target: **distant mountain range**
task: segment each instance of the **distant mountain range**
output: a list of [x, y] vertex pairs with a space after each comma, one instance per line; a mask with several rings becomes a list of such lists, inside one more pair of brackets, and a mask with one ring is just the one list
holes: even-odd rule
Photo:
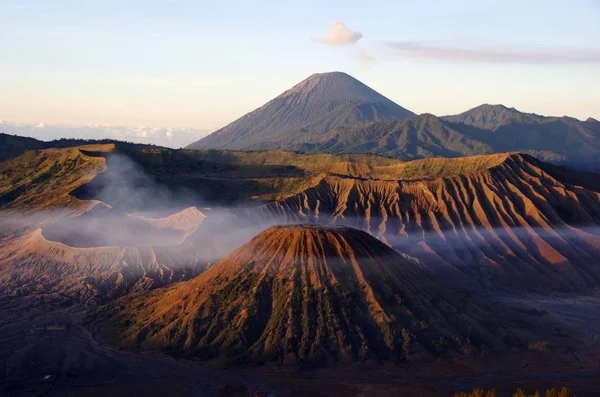
[[485, 104], [457, 115], [438, 117], [431, 114], [416, 115], [391, 101], [347, 74], [335, 72], [313, 75], [271, 101], [230, 124], [187, 147], [193, 149], [278, 150], [290, 150], [309, 153], [327, 152], [338, 153], [370, 153], [409, 159], [432, 157], [455, 157], [516, 151], [530, 154], [544, 160], [594, 170], [600, 169], [600, 122], [592, 118], [582, 121], [568, 117], [548, 117], [523, 112], [500, 105]]

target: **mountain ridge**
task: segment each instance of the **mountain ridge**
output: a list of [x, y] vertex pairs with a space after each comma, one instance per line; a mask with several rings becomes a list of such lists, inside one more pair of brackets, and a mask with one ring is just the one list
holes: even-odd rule
[[[510, 154], [454, 159], [426, 159], [406, 163], [399, 180], [363, 180], [327, 175], [316, 185], [286, 199], [263, 205], [260, 209], [267, 218], [282, 217], [289, 222], [310, 222], [345, 225], [368, 231], [396, 249], [419, 259], [436, 273], [464, 284], [477, 284], [491, 290], [575, 290], [600, 286], [600, 271], [592, 259], [600, 254], [598, 234], [600, 203], [600, 177], [592, 173], [583, 173], [564, 167], [544, 163], [527, 155]], [[466, 279], [461, 280], [460, 272]]]
[[[438, 117], [427, 113], [421, 114], [390, 112], [391, 101], [379, 95], [352, 77], [340, 72], [314, 74], [261, 107], [195, 143], [189, 145], [187, 149], [282, 150], [289, 150], [307, 153], [370, 153], [409, 160], [428, 157], [456, 157], [514, 151], [528, 153], [547, 161], [579, 167], [589, 170], [600, 170], [600, 124], [591, 118], [582, 121], [567, 116], [553, 117], [524, 112], [504, 105], [483, 104], [459, 114]], [[309, 120], [298, 116], [304, 111], [314, 119]]]
[[456, 115], [450, 115], [439, 117], [444, 120], [456, 123], [460, 123], [484, 129], [494, 130], [503, 125], [513, 122], [518, 122], [531, 124], [540, 123], [554, 117], [548, 117], [539, 115], [532, 113], [524, 113], [519, 111], [513, 107], [508, 107], [501, 104], [483, 104]]
[[509, 152], [518, 152], [527, 153], [546, 161], [578, 167], [588, 170], [600, 170], [600, 123], [589, 121], [583, 122], [572, 118], [564, 117], [559, 118], [545, 117], [536, 120], [532, 123], [493, 119], [487, 129], [459, 122], [449, 121], [431, 114], [425, 113], [414, 117], [402, 120], [360, 123], [338, 127], [317, 136], [307, 135], [292, 131], [282, 135], [279, 140], [270, 141], [261, 149], [284, 150], [294, 150], [304, 153], [368, 153], [410, 160], [431, 157], [458, 157]]

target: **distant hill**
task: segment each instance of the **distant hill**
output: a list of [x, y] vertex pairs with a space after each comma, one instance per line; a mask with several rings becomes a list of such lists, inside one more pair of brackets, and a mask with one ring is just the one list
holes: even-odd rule
[[97, 139], [91, 138], [63, 138], [46, 141], [24, 136], [8, 134], [0, 132], [0, 162], [6, 161], [18, 157], [28, 150], [39, 150], [55, 148], [70, 148], [84, 145], [107, 144], [115, 144], [124, 149], [129, 148], [135, 148], [139, 149], [144, 148], [163, 148], [162, 146], [151, 143], [137, 143], [124, 140], [120, 140], [112, 138]]
[[[90, 144], [108, 144], [121, 142], [113, 139], [104, 139], [100, 140], [88, 139], [69, 139], [65, 138], [49, 141], [43, 141], [33, 138], [10, 134], [0, 133], [0, 162], [6, 161], [18, 157], [29, 150], [39, 150], [53, 148], [67, 148]], [[123, 145], [128, 143], [122, 142]]]
[[232, 149], [236, 150], [269, 149], [269, 143], [278, 140], [284, 133], [294, 131], [317, 140], [320, 134], [340, 126], [359, 122], [392, 120], [415, 116], [412, 112], [403, 108], [347, 74], [339, 72], [332, 72], [312, 75], [259, 108], [204, 138], [188, 146], [189, 149]]
[[444, 116], [442, 119], [455, 123], [461, 123], [484, 129], [494, 130], [499, 127], [511, 123], [515, 124], [519, 123], [524, 124], [540, 124], [549, 118], [540, 115], [529, 113], [523, 113], [514, 108], [510, 108], [503, 105], [496, 105], [484, 104], [457, 115]]
[[43, 142], [36, 139], [0, 133], [0, 162], [19, 156], [28, 150], [40, 150], [48, 147], [47, 142]]
[[271, 144], [275, 149], [282, 150], [286, 149], [309, 153], [329, 152], [336, 153], [370, 153], [400, 158], [409, 160], [430, 157], [456, 157], [468, 155], [472, 153], [485, 154], [494, 153], [493, 148], [477, 138], [475, 128], [461, 124], [451, 124], [431, 114], [423, 114], [409, 119], [382, 122], [360, 123], [340, 127], [319, 135], [318, 140], [298, 133], [288, 133], [282, 139]]

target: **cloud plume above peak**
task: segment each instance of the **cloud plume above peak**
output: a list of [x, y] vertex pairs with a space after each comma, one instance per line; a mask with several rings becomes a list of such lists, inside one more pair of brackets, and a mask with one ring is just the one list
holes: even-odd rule
[[387, 43], [399, 56], [418, 59], [426, 59], [434, 61], [446, 61], [480, 63], [511, 63], [548, 65], [561, 64], [595, 64], [600, 63], [600, 51], [593, 50], [585, 51], [580, 50], [558, 49], [542, 51], [538, 50], [529, 50], [517, 48], [473, 48], [449, 46], [412, 41], [399, 41]]
[[332, 28], [328, 34], [320, 40], [322, 43], [328, 45], [344, 45], [353, 44], [360, 40], [363, 36], [361, 32], [355, 31], [350, 29], [345, 26], [344, 22], [340, 21], [336, 21], [332, 23]]

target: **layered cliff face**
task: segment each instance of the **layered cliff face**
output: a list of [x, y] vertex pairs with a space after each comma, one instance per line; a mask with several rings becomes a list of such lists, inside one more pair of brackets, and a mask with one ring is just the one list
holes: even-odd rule
[[264, 216], [324, 223], [336, 223], [358, 227], [368, 231], [398, 250], [416, 257], [438, 272], [460, 273], [486, 287], [539, 289], [554, 288], [572, 289], [597, 285], [600, 281], [600, 267], [597, 263], [600, 251], [600, 177], [547, 164], [525, 155], [511, 154], [457, 159], [432, 159], [406, 163], [407, 169], [398, 173], [399, 180], [365, 180], [325, 176], [318, 185], [292, 197], [261, 207]]
[[205, 359], [226, 356], [241, 362], [261, 362], [274, 360], [286, 364], [309, 363], [315, 365], [351, 362], [368, 358], [402, 360], [415, 356], [430, 357], [441, 354], [456, 355], [479, 349], [500, 349], [519, 345], [519, 339], [494, 315], [495, 311], [480, 299], [451, 290], [433, 279], [431, 275], [367, 233], [355, 229], [316, 225], [289, 225], [269, 228], [192, 280], [169, 288], [135, 295], [116, 301], [101, 312], [99, 322], [107, 336], [124, 346], [164, 350]]

